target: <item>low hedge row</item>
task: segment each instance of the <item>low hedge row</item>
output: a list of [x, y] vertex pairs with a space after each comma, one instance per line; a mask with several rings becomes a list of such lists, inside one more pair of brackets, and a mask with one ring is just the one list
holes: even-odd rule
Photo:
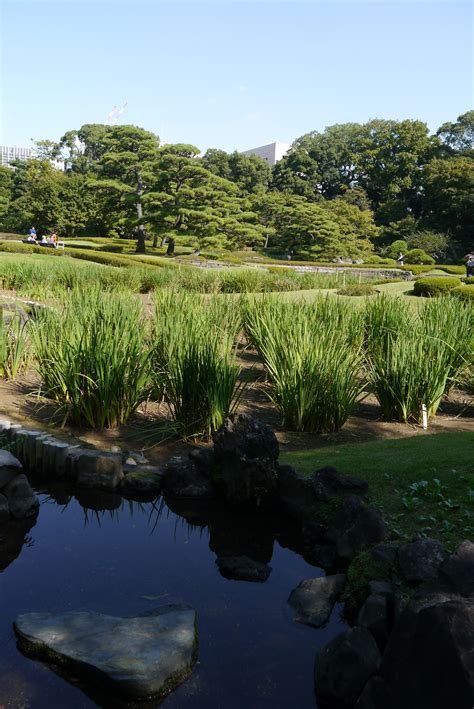
[[414, 292], [416, 296], [432, 297], [447, 293], [452, 290], [461, 286], [461, 282], [459, 278], [448, 276], [439, 276], [435, 277], [419, 278], [414, 285]]
[[141, 255], [130, 255], [118, 254], [95, 250], [94, 251], [71, 248], [66, 248], [66, 253], [74, 258], [85, 260], [104, 265], [109, 265], [118, 267], [149, 266], [157, 268], [164, 266], [168, 268], [178, 267], [172, 261], [168, 260], [164, 257], [149, 257]]
[[42, 247], [15, 241], [0, 241], [0, 252], [12, 253], [35, 254], [39, 254], [55, 256], [62, 256], [64, 253], [63, 249], [58, 249]]

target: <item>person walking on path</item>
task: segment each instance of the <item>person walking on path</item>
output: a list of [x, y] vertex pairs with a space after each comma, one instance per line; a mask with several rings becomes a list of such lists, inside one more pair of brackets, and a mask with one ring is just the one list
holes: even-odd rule
[[404, 264], [404, 255], [401, 251], [396, 261], [399, 266], [403, 266]]

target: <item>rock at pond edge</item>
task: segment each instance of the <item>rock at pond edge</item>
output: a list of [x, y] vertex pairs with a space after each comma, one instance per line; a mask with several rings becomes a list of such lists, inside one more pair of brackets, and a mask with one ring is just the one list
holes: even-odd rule
[[98, 687], [107, 688], [131, 700], [165, 696], [189, 676], [197, 659], [198, 642], [195, 610], [166, 609], [153, 615], [125, 618], [81, 611], [58, 614], [46, 613], [31, 613], [18, 616], [14, 624], [20, 647], [26, 654], [50, 662], [59, 662], [67, 674], [68, 669], [82, 680]]

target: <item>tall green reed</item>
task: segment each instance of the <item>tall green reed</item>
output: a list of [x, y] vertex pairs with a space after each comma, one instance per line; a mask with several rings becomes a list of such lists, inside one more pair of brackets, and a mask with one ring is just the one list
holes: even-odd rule
[[97, 289], [86, 292], [76, 290], [57, 308], [46, 309], [40, 313], [32, 329], [38, 372], [42, 379], [42, 394], [58, 402], [66, 417], [76, 424], [95, 428], [114, 427], [125, 423], [149, 394], [150, 386], [149, 350], [147, 346], [147, 327], [139, 301], [123, 295], [112, 295], [101, 293]]
[[169, 410], [176, 432], [184, 438], [201, 436], [207, 438], [218, 428], [239, 400], [241, 388], [238, 382], [240, 371], [235, 359], [235, 339], [240, 327], [239, 316], [232, 304], [221, 300], [204, 301], [188, 294], [171, 291], [160, 291], [155, 296], [155, 312], [152, 331], [152, 368], [155, 395], [163, 399]]
[[425, 303], [416, 316], [404, 301], [387, 298], [380, 298], [367, 304], [365, 315], [367, 362], [370, 380], [385, 417], [390, 420], [422, 422], [423, 408], [425, 405], [428, 417], [435, 415], [443, 396], [472, 361], [472, 309], [469, 304], [461, 306], [453, 297]]
[[350, 414], [363, 388], [359, 375], [362, 359], [362, 321], [356, 312], [346, 308], [345, 304], [335, 299], [322, 298], [313, 304], [283, 303], [273, 298], [262, 301], [255, 300], [247, 302], [245, 312], [245, 325], [248, 338], [256, 347], [266, 367], [270, 380], [270, 398], [282, 414], [284, 425], [294, 430], [321, 432], [337, 431], [343, 426]]
[[16, 379], [20, 375], [27, 369], [31, 354], [31, 345], [29, 333], [29, 321], [17, 315], [3, 317], [0, 311], [0, 377], [10, 380]]

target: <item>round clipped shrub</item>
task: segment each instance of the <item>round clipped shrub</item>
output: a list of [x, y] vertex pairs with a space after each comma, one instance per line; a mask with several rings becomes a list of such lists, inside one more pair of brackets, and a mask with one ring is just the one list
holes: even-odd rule
[[435, 264], [435, 260], [428, 254], [421, 249], [412, 249], [405, 254], [405, 259], [406, 263], [414, 264], [418, 264], [431, 265]]
[[414, 293], [418, 296], [431, 297], [445, 294], [457, 287], [461, 286], [461, 282], [459, 278], [447, 276], [440, 276], [436, 277], [419, 278], [414, 285]]
[[471, 279], [473, 282], [467, 285], [462, 285], [455, 288], [451, 290], [451, 293], [462, 300], [474, 303], [474, 279]]
[[383, 258], [375, 254], [366, 259], [366, 263], [371, 263], [379, 264], [383, 262]]

